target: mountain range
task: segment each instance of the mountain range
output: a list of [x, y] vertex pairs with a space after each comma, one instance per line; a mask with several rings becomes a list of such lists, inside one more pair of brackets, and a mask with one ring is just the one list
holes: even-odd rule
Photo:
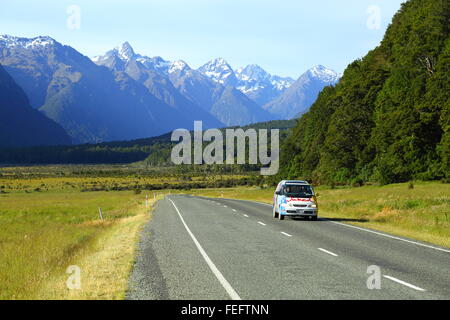
[[0, 65], [0, 146], [9, 147], [28, 146], [51, 145], [66, 145], [71, 143], [71, 139], [59, 125], [31, 107], [27, 97], [23, 91], [6, 71]]
[[296, 81], [280, 95], [276, 98], [263, 106], [264, 109], [277, 116], [281, 119], [287, 119], [298, 118], [309, 110], [310, 106], [314, 103], [317, 97], [324, 87], [335, 84], [339, 81], [340, 77], [337, 73], [323, 66], [319, 65], [314, 67], [306, 72]]
[[137, 139], [159, 135], [180, 128], [192, 129], [194, 120], [202, 120], [205, 128], [232, 126], [282, 119], [292, 119], [307, 110], [323, 87], [335, 84], [340, 77], [336, 72], [321, 66], [315, 67], [308, 71], [296, 81], [290, 78], [271, 75], [256, 64], [234, 70], [223, 58], [214, 59], [197, 69], [192, 68], [184, 61], [167, 61], [160, 57], [148, 57], [135, 53], [128, 41], [102, 55], [90, 59], [71, 47], [64, 45], [49, 37], [24, 38], [2, 35], [0, 39], [0, 63], [15, 82], [23, 89], [32, 107], [61, 126], [75, 144]]
[[123, 71], [133, 79], [147, 87], [151, 93], [171, 106], [186, 106], [191, 109], [199, 108], [209, 115], [214, 117], [224, 125], [245, 125], [251, 123], [271, 120], [271, 115], [237, 89], [212, 80], [203, 73], [199, 71], [191, 69], [185, 61], [168, 62], [159, 57], [149, 58], [135, 53], [130, 44], [126, 42], [102, 56], [94, 57], [93, 61], [100, 66], [104, 66], [115, 72]]

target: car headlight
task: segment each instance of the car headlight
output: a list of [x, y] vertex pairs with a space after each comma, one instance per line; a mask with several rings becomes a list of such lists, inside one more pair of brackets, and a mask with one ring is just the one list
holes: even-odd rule
[[308, 206], [311, 208], [317, 208], [317, 204], [312, 204]]

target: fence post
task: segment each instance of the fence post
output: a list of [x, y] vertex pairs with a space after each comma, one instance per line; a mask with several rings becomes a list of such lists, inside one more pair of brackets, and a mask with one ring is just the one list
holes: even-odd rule
[[148, 194], [146, 194], [146, 203], [145, 201], [146, 205], [146, 207], [147, 209], [149, 205], [148, 200]]
[[100, 219], [103, 220], [103, 217], [102, 210], [100, 207], [99, 210]]

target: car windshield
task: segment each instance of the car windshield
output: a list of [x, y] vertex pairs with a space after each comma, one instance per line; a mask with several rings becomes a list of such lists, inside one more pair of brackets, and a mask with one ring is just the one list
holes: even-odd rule
[[311, 186], [307, 185], [288, 185], [284, 188], [284, 192], [286, 196], [293, 197], [297, 197], [302, 198], [302, 197], [306, 198], [311, 197], [313, 196], [313, 192]]

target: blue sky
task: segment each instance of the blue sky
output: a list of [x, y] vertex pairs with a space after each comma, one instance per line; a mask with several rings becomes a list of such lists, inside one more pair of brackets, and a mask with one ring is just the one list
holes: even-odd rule
[[[363, 56], [370, 50], [377, 46], [393, 16], [405, 0], [214, 0], [40, 0], [0, 1], [0, 33], [28, 37], [48, 35], [65, 44], [72, 46], [87, 56], [99, 55], [125, 41], [129, 41], [137, 53], [150, 56], [159, 56], [171, 60], [183, 59], [194, 68], [216, 57], [223, 57], [234, 67], [256, 63], [271, 73], [296, 78], [310, 67], [321, 64], [340, 72], [352, 61]], [[67, 26], [68, 14], [67, 9], [71, 4], [80, 8], [80, 29], [71, 29]]]

